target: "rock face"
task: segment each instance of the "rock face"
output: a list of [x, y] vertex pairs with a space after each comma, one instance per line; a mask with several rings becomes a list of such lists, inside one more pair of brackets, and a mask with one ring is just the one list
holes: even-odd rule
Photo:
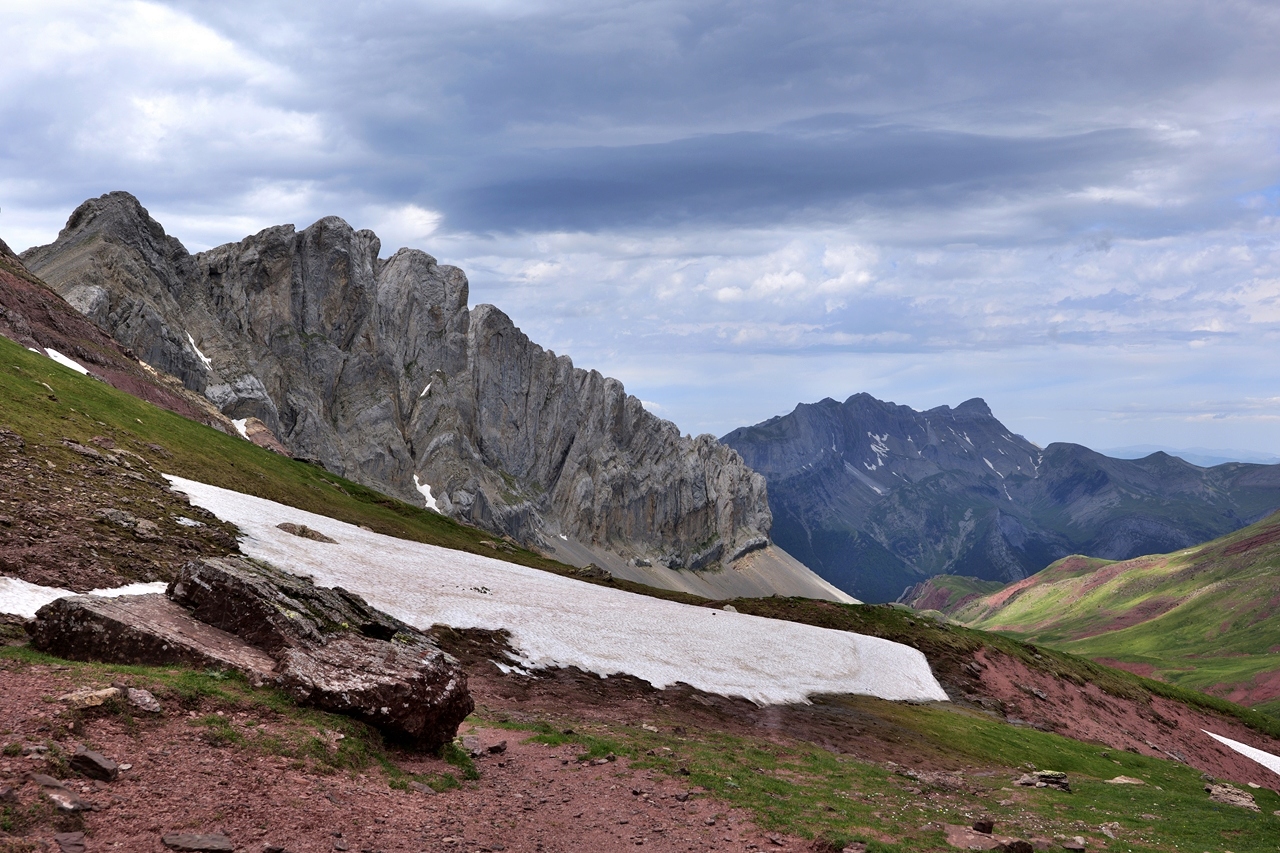
[[278, 684], [301, 703], [364, 720], [392, 739], [431, 751], [453, 738], [461, 721], [474, 709], [464, 674], [456, 661], [417, 630], [374, 609], [356, 595], [341, 589], [328, 589], [261, 564], [237, 558], [218, 558], [187, 563], [166, 596], [154, 595], [107, 598], [76, 596], [57, 600], [43, 607], [27, 628], [36, 647], [72, 659], [159, 664], [183, 663], [201, 667], [231, 668], [246, 673], [252, 681]]
[[1280, 467], [1234, 463], [1203, 469], [1161, 452], [1133, 461], [1109, 458], [1076, 444], [1054, 443], [1043, 449], [1009, 431], [980, 399], [920, 412], [859, 393], [840, 403], [830, 399], [798, 406], [791, 414], [735, 430], [722, 439], [767, 479], [775, 541], [837, 587], [869, 601], [891, 601], [925, 578], [945, 573], [1003, 582], [1021, 579], [1072, 553], [1118, 560], [1191, 546], [1247, 525], [1280, 506]]
[[654, 417], [616, 381], [535, 345], [492, 305], [469, 309], [467, 277], [420, 251], [403, 249], [382, 260], [378, 237], [330, 216], [299, 232], [288, 225], [269, 228], [242, 241], [192, 256], [127, 193], [112, 193], [77, 207], [55, 243], [24, 252], [23, 260], [94, 322], [162, 370], [203, 394], [228, 418], [260, 420], [294, 456], [310, 458], [346, 477], [549, 551], [568, 540], [629, 560], [648, 559], [676, 569], [717, 568], [767, 544], [771, 520], [763, 478], [749, 470], [736, 453], [708, 436], [684, 438], [673, 424]]

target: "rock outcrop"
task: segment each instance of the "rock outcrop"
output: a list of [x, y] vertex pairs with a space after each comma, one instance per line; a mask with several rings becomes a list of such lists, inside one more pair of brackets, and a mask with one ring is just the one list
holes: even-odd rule
[[1111, 459], [1077, 444], [1055, 443], [1042, 449], [1003, 425], [980, 398], [921, 412], [858, 393], [842, 403], [827, 399], [757, 425], [736, 429], [722, 439], [767, 479], [775, 541], [831, 583], [867, 601], [891, 601], [923, 579], [944, 573], [1004, 582], [1021, 579], [1072, 553], [1117, 560], [1183, 548], [1243, 527], [1280, 506], [1280, 467], [1234, 463], [1205, 469], [1160, 452], [1139, 460]]
[[231, 419], [258, 419], [293, 454], [375, 488], [553, 553], [567, 542], [633, 565], [655, 562], [674, 569], [717, 569], [767, 545], [771, 520], [763, 478], [749, 470], [736, 453], [708, 436], [683, 438], [675, 426], [648, 413], [617, 381], [574, 366], [568, 357], [539, 348], [494, 306], [469, 307], [466, 275], [420, 251], [403, 249], [382, 260], [377, 236], [330, 216], [299, 232], [287, 224], [192, 256], [127, 193], [111, 193], [77, 207], [54, 244], [25, 251], [23, 260], [94, 322], [138, 353], [143, 360], [203, 394]]
[[274, 683], [301, 703], [364, 720], [392, 739], [430, 751], [449, 741], [474, 706], [460, 665], [419, 631], [372, 608], [357, 595], [341, 589], [328, 589], [262, 564], [238, 558], [216, 558], [187, 563], [167, 594], [105, 598], [90, 595], [61, 598], [43, 607], [27, 628], [35, 647], [67, 658], [153, 664], [183, 663], [199, 667], [229, 668], [245, 673], [254, 683]]

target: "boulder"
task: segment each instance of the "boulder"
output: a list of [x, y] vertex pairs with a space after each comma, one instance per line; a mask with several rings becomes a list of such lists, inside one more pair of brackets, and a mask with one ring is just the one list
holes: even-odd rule
[[452, 739], [460, 722], [475, 708], [459, 663], [418, 630], [369, 606], [360, 596], [339, 588], [326, 588], [258, 562], [235, 558], [214, 558], [185, 564], [169, 593], [203, 621], [235, 634], [274, 656], [279, 683], [301, 703], [364, 720], [393, 739], [433, 750]]
[[90, 778], [108, 782], [113, 781], [118, 777], [121, 768], [117, 762], [93, 750], [89, 750], [82, 746], [75, 751], [69, 762], [71, 768]]
[[[33, 647], [57, 656], [77, 660], [92, 660], [129, 664], [166, 665], [180, 663], [200, 669], [233, 669], [244, 673], [256, 682], [272, 679], [276, 662], [268, 654], [235, 636], [197, 620], [182, 607], [160, 594], [106, 598], [89, 595], [63, 597], [42, 607], [27, 627]], [[112, 689], [113, 697], [120, 691]]]

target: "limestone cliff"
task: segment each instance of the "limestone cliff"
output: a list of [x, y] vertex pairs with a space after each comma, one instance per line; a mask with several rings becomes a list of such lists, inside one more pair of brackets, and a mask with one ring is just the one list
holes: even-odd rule
[[97, 324], [155, 367], [178, 377], [232, 419], [257, 418], [296, 456], [311, 458], [346, 477], [550, 551], [578, 544], [619, 564], [692, 569], [719, 568], [767, 546], [771, 520], [763, 478], [746, 467], [737, 453], [708, 436], [683, 438], [675, 426], [652, 415], [614, 379], [574, 367], [569, 358], [536, 346], [494, 306], [469, 307], [466, 275], [420, 251], [403, 249], [382, 260], [378, 237], [330, 216], [300, 231], [289, 225], [273, 227], [238, 242], [191, 255], [131, 195], [117, 191], [77, 207], [55, 242], [23, 253], [24, 262]]

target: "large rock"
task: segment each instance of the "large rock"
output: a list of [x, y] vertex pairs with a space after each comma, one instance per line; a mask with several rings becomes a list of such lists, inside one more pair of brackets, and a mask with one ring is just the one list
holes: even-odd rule
[[362, 719], [395, 739], [432, 750], [453, 738], [459, 724], [475, 708], [459, 663], [417, 630], [369, 606], [361, 597], [340, 588], [324, 588], [264, 564], [236, 558], [219, 558], [187, 563], [169, 593], [202, 621], [236, 635], [274, 656], [279, 683], [301, 703]]
[[43, 606], [26, 626], [33, 646], [42, 651], [73, 660], [94, 660], [118, 663], [160, 665], [179, 663], [202, 669], [231, 669], [245, 673], [254, 681], [272, 680], [276, 662], [270, 655], [239, 638], [197, 620], [184, 608], [160, 594], [106, 598], [90, 595], [63, 597]]
[[171, 599], [159, 594], [105, 598], [90, 595], [62, 598], [42, 607], [27, 628], [35, 647], [70, 659], [236, 669], [256, 683], [271, 682], [288, 691], [299, 703], [362, 719], [391, 739], [430, 751], [451, 740], [474, 705], [459, 663], [419, 631], [369, 607], [360, 597], [340, 589], [325, 589], [267, 566], [234, 557], [189, 563], [170, 587]]
[[299, 232], [291, 225], [273, 227], [236, 243], [191, 256], [128, 193], [111, 193], [77, 207], [54, 244], [25, 251], [23, 261], [103, 328], [133, 348], [144, 360], [205, 394], [230, 419], [258, 418], [296, 456], [317, 460], [328, 469], [419, 505], [434, 503], [439, 511], [573, 560], [577, 544], [625, 561], [649, 561], [680, 569], [717, 569], [767, 545], [771, 519], [763, 480], [711, 437], [684, 438], [675, 426], [652, 415], [617, 382], [534, 344], [494, 306], [469, 307], [466, 275], [420, 251], [403, 249], [382, 260], [377, 236], [330, 216]]

